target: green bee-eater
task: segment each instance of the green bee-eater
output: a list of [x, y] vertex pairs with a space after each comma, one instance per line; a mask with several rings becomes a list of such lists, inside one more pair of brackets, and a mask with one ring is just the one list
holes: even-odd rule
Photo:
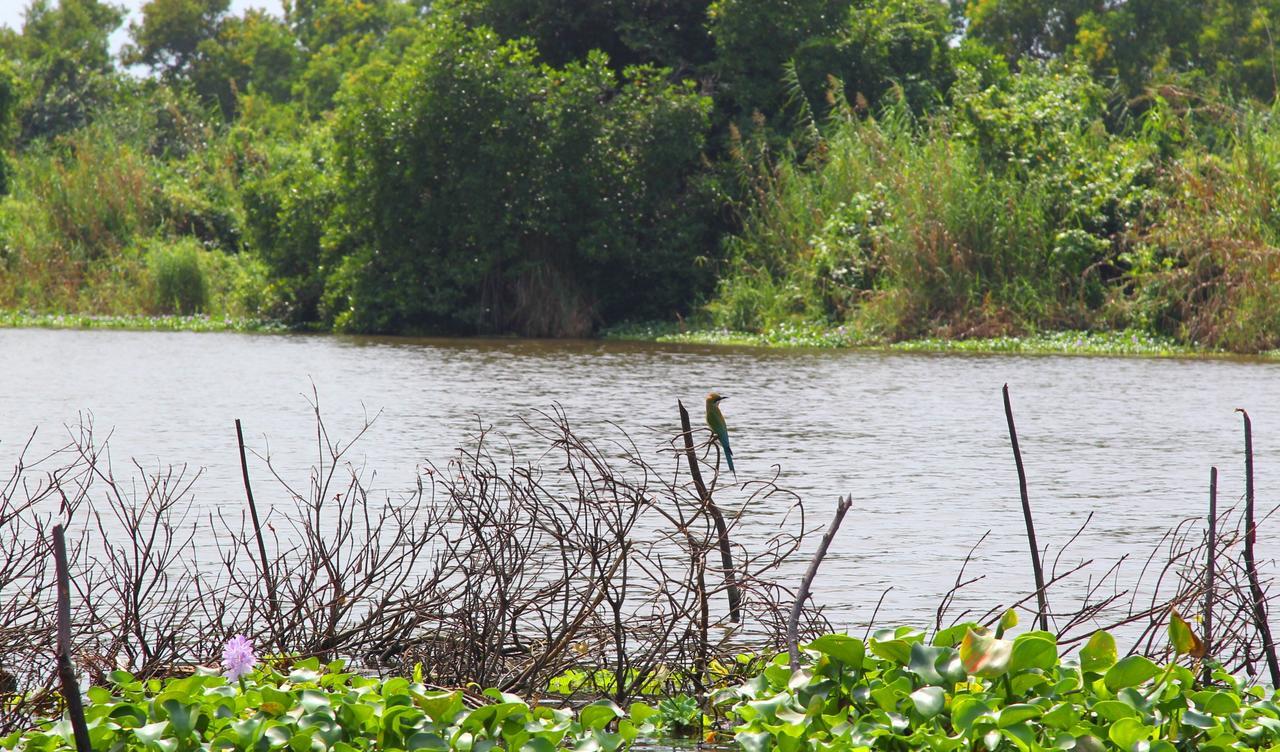
[[723, 451], [730, 471], [736, 476], [728, 435], [726, 423], [719, 407], [719, 402], [726, 399], [714, 391], [706, 396], [706, 416], [707, 424], [718, 440]]

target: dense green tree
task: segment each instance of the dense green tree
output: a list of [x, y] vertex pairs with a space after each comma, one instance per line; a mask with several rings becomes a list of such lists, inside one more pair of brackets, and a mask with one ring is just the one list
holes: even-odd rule
[[248, 91], [266, 97], [272, 102], [283, 103], [290, 99], [301, 61], [300, 51], [290, 30], [282, 21], [261, 10], [251, 10], [239, 17], [228, 17], [222, 20], [215, 37], [202, 41], [197, 49], [198, 57], [191, 73], [191, 79], [198, 93], [219, 103], [225, 115], [230, 118], [236, 107], [236, 97]]
[[63, 133], [86, 123], [93, 109], [110, 100], [114, 87], [114, 68], [109, 49], [109, 36], [122, 23], [123, 14], [118, 7], [96, 0], [60, 0], [56, 6], [48, 0], [35, 0], [27, 9], [21, 37], [10, 42], [16, 45], [17, 72], [22, 83], [23, 93], [17, 114], [22, 142]]
[[333, 98], [346, 78], [374, 59], [394, 64], [418, 35], [417, 22], [423, 10], [416, 4], [402, 0], [368, 0], [361, 2], [342, 0], [294, 0], [286, 4], [286, 19], [303, 51], [304, 59], [293, 97], [314, 115], [328, 110], [333, 106]]
[[686, 85], [669, 84], [661, 71], [635, 67], [620, 82], [600, 52], [560, 68], [542, 67], [531, 43], [505, 42], [488, 29], [471, 31], [437, 17], [392, 77], [357, 80], [345, 92], [337, 123], [336, 140], [344, 213], [338, 217], [357, 246], [327, 291], [339, 324], [360, 329], [454, 331], [503, 330], [534, 334], [583, 334], [598, 323], [626, 316], [667, 315], [688, 305], [708, 282], [708, 270], [697, 258], [710, 246], [705, 223], [707, 208], [694, 188], [709, 105]]
[[778, 2], [761, 3], [754, 0], [715, 0], [709, 9], [710, 27], [715, 42], [716, 60], [712, 67], [717, 79], [717, 99], [720, 109], [734, 116], [748, 116], [757, 111], [769, 117], [781, 112], [790, 97], [783, 77], [786, 64], [797, 57], [797, 50], [808, 42], [812, 49], [830, 48], [847, 17], [850, 0], [782, 0]]
[[707, 26], [710, 0], [456, 0], [448, 10], [472, 24], [488, 26], [505, 38], [529, 37], [549, 63], [560, 65], [585, 58], [592, 49], [604, 51], [617, 71], [634, 64], [651, 64], [670, 68], [678, 76], [691, 75], [711, 60], [714, 50]]
[[10, 175], [12, 168], [9, 155], [9, 150], [13, 140], [17, 111], [19, 103], [19, 89], [16, 75], [11, 65], [5, 59], [0, 59], [0, 197], [9, 192]]
[[142, 8], [142, 21], [129, 24], [133, 43], [124, 52], [124, 60], [131, 64], [145, 64], [172, 79], [186, 78], [190, 76], [200, 54], [201, 45], [217, 36], [222, 19], [228, 9], [230, 0], [149, 0]]
[[968, 0], [965, 10], [969, 35], [1003, 54], [1011, 61], [1027, 58], [1044, 60], [1063, 55], [1076, 40], [1079, 20], [1085, 13], [1104, 14], [1110, 4], [1102, 0]]

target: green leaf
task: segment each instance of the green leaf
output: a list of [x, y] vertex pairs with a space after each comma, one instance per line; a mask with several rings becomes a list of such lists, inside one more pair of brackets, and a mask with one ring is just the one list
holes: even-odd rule
[[1029, 669], [1051, 670], [1057, 663], [1058, 657], [1056, 640], [1051, 634], [1044, 632], [1031, 632], [1018, 636], [1013, 642], [1009, 664], [1009, 672], [1016, 672]]
[[658, 710], [644, 703], [636, 702], [631, 705], [629, 709], [629, 717], [636, 723], [643, 723], [648, 719], [659, 714]]
[[959, 650], [960, 657], [966, 671], [971, 675], [991, 678], [1003, 675], [1008, 669], [1012, 652], [1012, 643], [1004, 640], [970, 630], [962, 641]]
[[923, 683], [930, 685], [941, 685], [946, 683], [938, 671], [936, 665], [952, 649], [926, 646], [922, 643], [913, 643], [910, 648], [908, 670], [917, 675]]
[[1117, 700], [1102, 700], [1097, 702], [1093, 705], [1092, 710], [1096, 713], [1103, 719], [1110, 722], [1115, 722], [1125, 718], [1138, 717], [1138, 712], [1132, 706], [1127, 703]]
[[1221, 691], [1201, 691], [1193, 694], [1191, 700], [1205, 712], [1217, 716], [1225, 716], [1237, 712], [1241, 706], [1240, 696], [1232, 693]]
[[917, 713], [921, 715], [923, 719], [928, 720], [936, 716], [941, 712], [945, 705], [946, 693], [941, 687], [932, 686], [923, 688], [911, 693], [910, 697], [915, 707]]
[[1122, 688], [1138, 686], [1156, 676], [1160, 671], [1153, 662], [1143, 656], [1133, 655], [1120, 660], [1107, 671], [1104, 676], [1105, 687], [1114, 692]]
[[996, 637], [1003, 637], [1004, 633], [1016, 626], [1019, 622], [1018, 616], [1015, 610], [1011, 608], [1003, 613], [997, 626], [996, 633]]
[[599, 700], [583, 707], [579, 712], [579, 720], [584, 729], [598, 730], [604, 728], [615, 719], [622, 717], [626, 714], [614, 703], [608, 700]]
[[1023, 703], [1017, 703], [1006, 706], [997, 715], [997, 725], [1001, 728], [1006, 728], [1040, 716], [1044, 712], [1039, 706]]
[[910, 662], [911, 654], [911, 644], [904, 640], [898, 639], [882, 641], [873, 638], [870, 643], [871, 652], [897, 666], [906, 666]]
[[759, 732], [755, 733], [743, 732], [735, 734], [735, 739], [745, 752], [769, 752], [772, 746], [773, 735], [767, 732]]
[[1150, 739], [1154, 734], [1155, 729], [1144, 724], [1136, 718], [1124, 718], [1111, 725], [1108, 730], [1108, 738], [1123, 750], [1132, 750], [1135, 744], [1141, 741]]
[[865, 654], [865, 646], [862, 640], [843, 634], [830, 634], [818, 638], [810, 643], [806, 648], [816, 650], [854, 669], [860, 670], [863, 666], [863, 661]]
[[1204, 646], [1200, 639], [1195, 635], [1190, 626], [1178, 613], [1175, 609], [1171, 609], [1168, 629], [1171, 643], [1177, 655], [1189, 655], [1200, 658], [1204, 653]]
[[1117, 661], [1117, 649], [1114, 637], [1107, 632], [1101, 631], [1093, 634], [1087, 643], [1080, 651], [1080, 662], [1081, 670], [1088, 672], [1101, 673], [1112, 667]]

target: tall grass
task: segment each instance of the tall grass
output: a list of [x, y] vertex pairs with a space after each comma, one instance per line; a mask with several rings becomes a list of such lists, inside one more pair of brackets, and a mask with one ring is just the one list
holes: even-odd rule
[[1159, 203], [1152, 209], [1156, 217], [1141, 234], [1134, 264], [1135, 293], [1128, 303], [1133, 317], [1151, 328], [1184, 339], [1242, 353], [1280, 349], [1280, 192], [1280, 108], [1266, 111], [1235, 111], [1229, 117], [1235, 136], [1216, 154], [1204, 149], [1187, 149], [1179, 160], [1171, 161], [1161, 175]]
[[733, 265], [710, 309], [718, 324], [751, 331], [796, 318], [846, 322], [893, 340], [930, 334], [991, 337], [1044, 319], [1074, 323], [1080, 316], [1053, 271], [1056, 236], [1054, 197], [1039, 184], [1020, 181], [983, 163], [977, 146], [954, 134], [945, 121], [915, 121], [904, 108], [892, 110], [880, 118], [863, 118], [846, 109], [805, 160], [779, 159], [758, 150], [748, 158], [744, 153], [754, 145], [740, 145], [737, 156], [751, 192], [741, 233], [729, 241]]
[[213, 153], [193, 153], [183, 160], [165, 162], [147, 152], [147, 145], [123, 139], [106, 127], [90, 126], [60, 139], [34, 147], [16, 162], [12, 194], [0, 200], [0, 308], [40, 313], [114, 315], [171, 313], [258, 316], [265, 307], [268, 284], [264, 266], [239, 245], [241, 222], [236, 212], [234, 164]]

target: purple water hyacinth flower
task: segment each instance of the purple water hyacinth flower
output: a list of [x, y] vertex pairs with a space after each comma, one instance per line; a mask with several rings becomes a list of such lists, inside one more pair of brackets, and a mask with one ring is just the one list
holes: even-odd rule
[[249, 640], [244, 635], [236, 635], [229, 640], [224, 647], [222, 660], [227, 680], [236, 681], [253, 669], [257, 662], [253, 647]]

